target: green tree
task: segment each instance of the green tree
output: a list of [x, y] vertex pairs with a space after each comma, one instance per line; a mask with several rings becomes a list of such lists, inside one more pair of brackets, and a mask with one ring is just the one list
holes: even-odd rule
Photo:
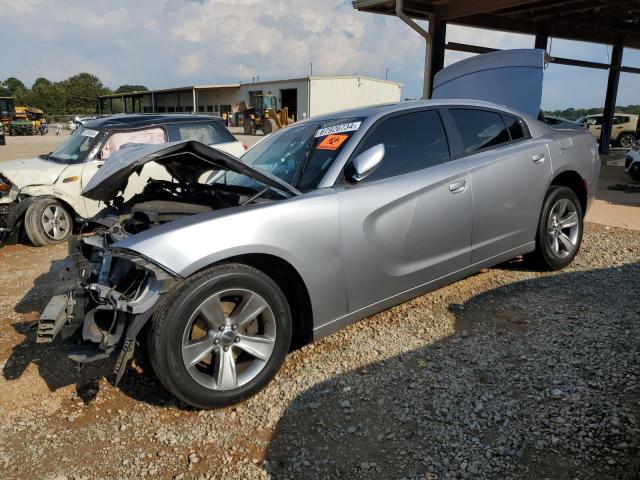
[[148, 88], [142, 85], [132, 85], [124, 84], [126, 85], [121, 85], [115, 92], [115, 93], [120, 94], [134, 92], [139, 92], [148, 91]]
[[12, 95], [16, 95], [16, 93], [20, 90], [26, 90], [26, 87], [23, 82], [18, 79], [14, 77], [8, 77], [3, 83], [5, 87], [6, 88], [10, 91]]
[[67, 114], [87, 114], [96, 112], [98, 96], [111, 93], [109, 89], [105, 87], [97, 76], [85, 72], [75, 75], [60, 83], [65, 92]]
[[66, 113], [66, 89], [58, 82], [54, 83], [45, 78], [41, 77], [35, 80], [30, 92], [28, 103], [30, 106], [42, 109], [45, 113], [58, 115]]

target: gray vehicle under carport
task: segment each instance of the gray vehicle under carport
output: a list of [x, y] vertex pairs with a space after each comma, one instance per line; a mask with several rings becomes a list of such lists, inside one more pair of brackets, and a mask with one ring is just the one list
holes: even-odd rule
[[[38, 341], [49, 342], [60, 332], [83, 341], [71, 356], [81, 362], [119, 354], [116, 369], [119, 378], [136, 344], [145, 345], [156, 375], [168, 390], [187, 403], [204, 408], [224, 406], [251, 397], [275, 376], [291, 346], [319, 339], [341, 327], [423, 293], [519, 255], [526, 255], [544, 269], [558, 269], [570, 264], [580, 248], [584, 215], [595, 192], [600, 162], [593, 136], [582, 131], [556, 131], [524, 112], [482, 101], [444, 99], [393, 104], [348, 111], [306, 120], [268, 136], [239, 159], [194, 142], [119, 151], [91, 180], [84, 195], [111, 205], [96, 221], [96, 234], [73, 240], [66, 270], [68, 277], [39, 320]], [[153, 181], [126, 203], [117, 198], [129, 176], [150, 160], [166, 167], [175, 181]]]

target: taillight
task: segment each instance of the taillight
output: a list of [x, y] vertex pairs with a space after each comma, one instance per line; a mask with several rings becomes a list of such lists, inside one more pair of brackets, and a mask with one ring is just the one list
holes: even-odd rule
[[242, 145], [245, 151], [248, 150], [248, 146], [245, 144]]
[[640, 114], [637, 119], [636, 128], [636, 132], [639, 137], [640, 137]]

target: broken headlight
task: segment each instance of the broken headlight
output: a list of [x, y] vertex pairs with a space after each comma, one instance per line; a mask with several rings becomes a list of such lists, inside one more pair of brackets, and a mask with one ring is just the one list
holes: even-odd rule
[[0, 196], [4, 196], [8, 195], [11, 190], [13, 186], [13, 185], [4, 175], [0, 173]]

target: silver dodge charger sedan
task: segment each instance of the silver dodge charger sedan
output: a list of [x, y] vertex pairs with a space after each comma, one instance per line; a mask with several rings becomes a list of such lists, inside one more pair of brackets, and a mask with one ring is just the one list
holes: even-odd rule
[[[558, 131], [517, 110], [481, 101], [440, 100], [409, 102], [351, 110], [305, 120], [267, 136], [239, 159], [196, 142], [122, 148], [93, 178], [83, 194], [107, 206], [93, 221], [93, 232], [74, 237], [58, 289], [40, 318], [37, 341], [50, 343], [58, 334], [74, 345], [69, 356], [82, 363], [118, 355], [115, 370], [118, 381], [137, 348], [147, 355], [159, 380], [174, 396], [198, 408], [224, 407], [255, 394], [276, 375], [290, 349], [318, 339], [346, 325], [488, 267], [522, 255], [541, 268], [555, 270], [567, 266], [580, 250], [584, 216], [596, 188], [600, 162], [593, 135], [580, 131]], [[130, 178], [152, 161], [164, 167], [173, 180], [149, 180], [144, 189], [125, 202], [120, 195]]]

